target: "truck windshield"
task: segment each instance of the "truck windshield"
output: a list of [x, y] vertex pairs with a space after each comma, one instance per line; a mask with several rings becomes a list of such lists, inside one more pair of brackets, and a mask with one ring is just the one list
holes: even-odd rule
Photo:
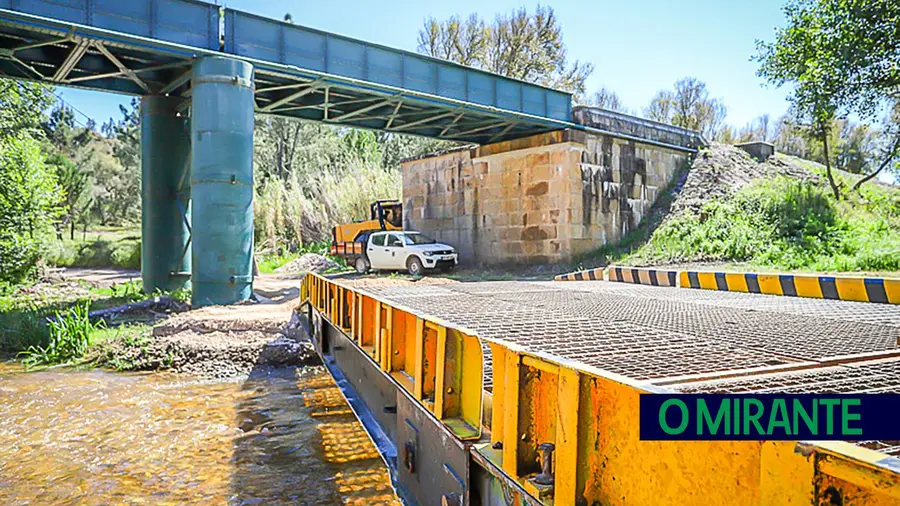
[[423, 234], [404, 234], [406, 245], [411, 245], [432, 244], [436, 242], [435, 240]]

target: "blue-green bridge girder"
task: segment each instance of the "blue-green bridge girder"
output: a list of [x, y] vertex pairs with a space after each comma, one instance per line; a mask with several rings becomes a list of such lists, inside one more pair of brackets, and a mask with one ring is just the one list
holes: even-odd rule
[[256, 86], [254, 106], [257, 112], [320, 121], [336, 124], [478, 143], [492, 142], [573, 126], [570, 94], [421, 55], [257, 16], [195, 0], [68, 0], [65, 4], [52, 0], [0, 0], [0, 73], [7, 76], [137, 95], [160, 94], [189, 97], [191, 93], [190, 71], [193, 60], [203, 56], [226, 55], [252, 63], [255, 69]]

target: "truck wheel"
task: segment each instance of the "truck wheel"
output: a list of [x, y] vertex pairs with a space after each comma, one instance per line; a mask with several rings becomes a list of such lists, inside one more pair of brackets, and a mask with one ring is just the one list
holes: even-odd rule
[[415, 276], [420, 276], [423, 274], [424, 268], [422, 263], [420, 259], [415, 256], [411, 256], [407, 261], [407, 269], [410, 275]]
[[370, 267], [369, 262], [363, 257], [358, 257], [355, 262], [355, 267], [356, 271], [360, 274], [365, 274], [369, 271]]

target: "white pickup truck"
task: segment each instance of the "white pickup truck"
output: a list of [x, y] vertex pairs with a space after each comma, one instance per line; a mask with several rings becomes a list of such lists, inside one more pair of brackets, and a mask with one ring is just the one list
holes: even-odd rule
[[427, 236], [418, 232], [402, 231], [387, 231], [385, 232], [372, 232], [368, 236], [363, 254], [355, 259], [355, 267], [358, 273], [367, 273], [370, 269], [383, 270], [405, 270], [414, 276], [422, 275], [426, 270], [439, 269], [445, 272], [452, 270], [458, 264], [458, 255], [455, 249], [448, 245], [439, 243]]

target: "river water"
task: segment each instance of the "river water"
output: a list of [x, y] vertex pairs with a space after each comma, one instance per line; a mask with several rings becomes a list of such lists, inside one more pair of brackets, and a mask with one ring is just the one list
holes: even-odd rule
[[50, 371], [26, 373], [14, 363], [0, 363], [0, 504], [58, 505], [143, 504], [248, 504], [399, 504], [392, 490], [387, 471], [370, 440], [349, 409], [330, 376], [320, 368], [255, 375], [243, 382], [207, 382], [159, 373], [127, 374], [98, 371]]

